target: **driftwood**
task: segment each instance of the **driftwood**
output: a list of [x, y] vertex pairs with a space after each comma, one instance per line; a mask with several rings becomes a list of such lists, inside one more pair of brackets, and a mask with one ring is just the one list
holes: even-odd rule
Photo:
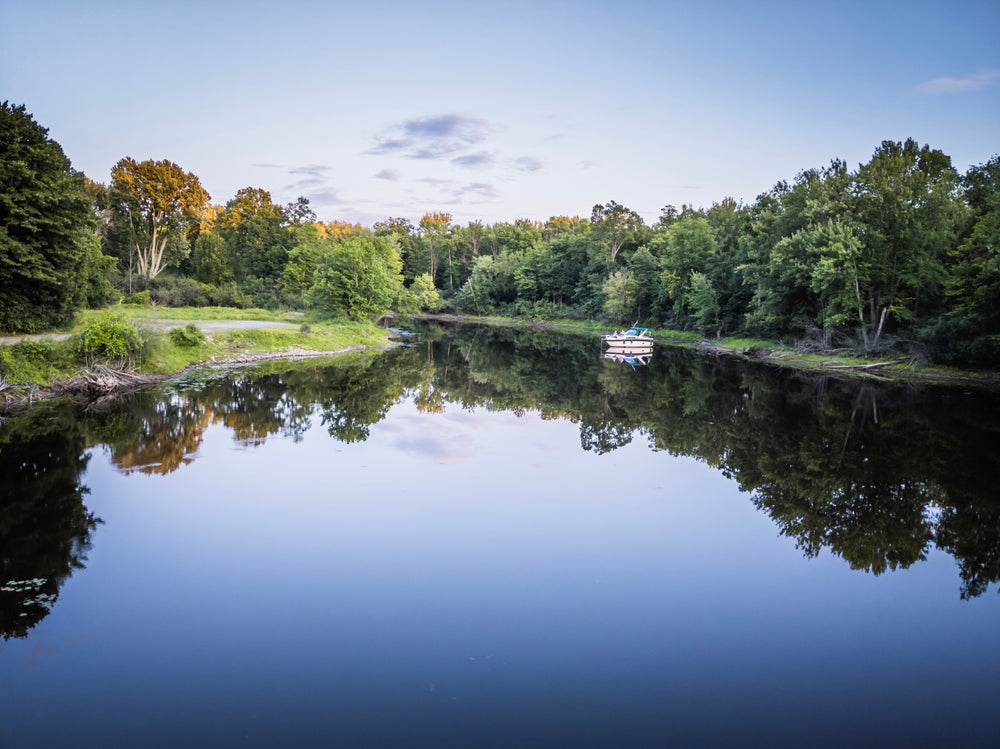
[[116, 369], [100, 365], [96, 365], [82, 371], [70, 380], [60, 381], [41, 387], [35, 386], [29, 387], [7, 386], [5, 394], [5, 402], [7, 406], [15, 406], [44, 399], [64, 397], [80, 397], [86, 399], [92, 399], [116, 393], [126, 392], [145, 385], [161, 381], [166, 378], [161, 375], [142, 374], [133, 370]]

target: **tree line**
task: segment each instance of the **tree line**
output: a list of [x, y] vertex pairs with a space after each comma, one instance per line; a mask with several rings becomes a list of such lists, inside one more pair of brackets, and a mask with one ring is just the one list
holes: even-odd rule
[[613, 324], [635, 321], [712, 336], [739, 334], [790, 340], [819, 349], [849, 348], [867, 353], [898, 346], [932, 359], [987, 365], [1000, 364], [1000, 156], [960, 174], [942, 152], [911, 140], [880, 143], [869, 161], [852, 170], [842, 160], [800, 172], [791, 182], [780, 181], [749, 205], [725, 198], [707, 208], [665, 206], [657, 222], [648, 226], [636, 212], [614, 201], [593, 206], [589, 216], [554, 216], [547, 220], [457, 224], [447, 212], [427, 212], [417, 222], [393, 216], [368, 227], [341, 221], [320, 222], [304, 197], [289, 205], [276, 204], [266, 190], [247, 186], [223, 205], [214, 204], [197, 177], [171, 161], [120, 159], [105, 186], [73, 170], [58, 144], [21, 108], [3, 103], [0, 177], [5, 187], [0, 208], [0, 330], [31, 331], [65, 323], [76, 309], [121, 298], [134, 303], [282, 307], [311, 310], [334, 316], [371, 317], [392, 309], [405, 314], [425, 310], [556, 319], [591, 319]]

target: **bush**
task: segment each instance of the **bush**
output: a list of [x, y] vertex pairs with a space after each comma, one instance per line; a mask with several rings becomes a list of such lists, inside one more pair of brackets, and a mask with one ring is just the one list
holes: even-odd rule
[[193, 278], [170, 276], [162, 276], [155, 279], [151, 292], [154, 303], [162, 306], [175, 307], [199, 307], [208, 305], [210, 301], [210, 289]]
[[145, 341], [137, 329], [120, 313], [105, 312], [86, 323], [83, 331], [74, 338], [76, 353], [88, 366], [98, 363], [103, 363], [123, 367], [135, 366], [141, 362]]
[[212, 303], [217, 306], [224, 307], [231, 307], [245, 309], [252, 306], [252, 298], [243, 292], [235, 282], [229, 281], [211, 290], [210, 295]]
[[206, 341], [206, 337], [199, 327], [195, 323], [190, 323], [183, 327], [174, 328], [169, 331], [168, 336], [174, 345], [183, 348], [192, 348], [200, 345]]
[[140, 292], [130, 295], [123, 300], [122, 304], [132, 306], [152, 306], [151, 293], [148, 289]]
[[51, 362], [51, 345], [35, 341], [25, 340], [10, 346], [0, 346], [0, 379], [9, 384], [22, 384], [43, 383], [53, 375], [53, 368]]

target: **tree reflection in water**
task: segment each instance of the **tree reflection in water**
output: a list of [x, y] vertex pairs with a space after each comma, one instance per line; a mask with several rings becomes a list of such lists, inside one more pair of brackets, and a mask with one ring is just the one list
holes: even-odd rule
[[3, 484], [0, 494], [0, 588], [0, 635], [5, 639], [24, 636], [46, 616], [62, 585], [76, 569], [83, 568], [93, 531], [100, 522], [84, 506], [83, 497], [87, 490], [79, 480], [89, 460], [77, 410], [44, 403], [18, 419], [16, 428], [0, 428], [0, 474]]
[[[42, 429], [41, 411], [9, 421], [0, 441], [0, 458], [19, 499], [7, 501], [0, 529], [5, 580], [44, 577], [52, 590], [80, 563], [96, 521], [83, 507], [80, 480], [88, 446], [105, 444], [122, 472], [170, 473], [193, 460], [207, 426], [223, 424], [241, 445], [258, 445], [274, 434], [300, 440], [316, 416], [330, 435], [343, 442], [362, 441], [395, 403], [411, 398], [422, 412], [438, 412], [452, 405], [570, 420], [579, 425], [582, 449], [604, 454], [643, 436], [652, 448], [704, 461], [735, 481], [807, 557], [828, 550], [856, 569], [878, 574], [911, 566], [935, 547], [953, 555], [960, 568], [962, 598], [978, 596], [1000, 578], [1000, 506], [992, 474], [1000, 438], [1000, 398], [994, 393], [856, 381], [794, 372], [660, 346], [650, 366], [635, 368], [602, 358], [596, 337], [520, 328], [436, 325], [423, 330], [421, 344], [377, 354], [352, 354], [322, 364], [277, 362], [251, 369], [212, 372], [93, 408], [81, 419], [61, 415], [51, 428]], [[25, 632], [39, 612], [23, 617], [6, 592], [1, 615], [6, 636]]]

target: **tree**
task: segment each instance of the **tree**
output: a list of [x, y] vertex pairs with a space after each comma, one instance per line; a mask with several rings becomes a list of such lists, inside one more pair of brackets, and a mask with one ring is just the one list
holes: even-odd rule
[[640, 233], [646, 227], [641, 217], [634, 211], [618, 204], [614, 201], [610, 201], [605, 206], [595, 205], [592, 210], [591, 221], [595, 238], [609, 250], [611, 265], [615, 263], [618, 253], [626, 246], [630, 244], [636, 244]]
[[629, 261], [628, 266], [630, 277], [634, 280], [636, 311], [635, 317], [639, 319], [650, 314], [660, 292], [660, 269], [656, 259], [647, 247], [643, 246], [633, 254]]
[[419, 223], [419, 227], [426, 243], [430, 265], [429, 270], [432, 279], [436, 279], [441, 250], [448, 241], [452, 218], [451, 213], [435, 212], [429, 212], [422, 217]]
[[626, 269], [612, 273], [603, 286], [603, 292], [605, 299], [604, 308], [609, 317], [615, 322], [623, 322], [629, 319], [635, 306], [636, 294], [636, 285]]
[[966, 218], [957, 193], [959, 176], [946, 155], [909, 139], [904, 143], [884, 141], [869, 163], [861, 166], [853, 184], [853, 213], [863, 228], [861, 265], [866, 269], [869, 285], [863, 291], [867, 320], [863, 330], [866, 348], [877, 348], [888, 320], [913, 321], [923, 308], [930, 308], [943, 294], [946, 278], [944, 262], [947, 253], [954, 245], [958, 229]]
[[115, 207], [127, 226], [139, 273], [148, 280], [156, 277], [173, 259], [168, 256], [168, 248], [186, 244], [184, 230], [189, 223], [198, 220], [197, 215], [206, 205], [210, 197], [194, 174], [167, 160], [137, 162], [129, 156], [120, 160], [111, 170], [111, 187], [116, 196]]
[[951, 308], [943, 321], [944, 343], [950, 354], [958, 350], [964, 359], [989, 364], [1000, 362], [1000, 156], [995, 156], [988, 162], [971, 168], [963, 179], [966, 198], [974, 216], [972, 229], [958, 247], [949, 254], [952, 265], [947, 292]]
[[331, 252], [320, 259], [314, 283], [307, 296], [308, 302], [332, 315], [343, 314], [355, 319], [361, 319], [384, 313], [399, 294], [402, 283], [402, 264], [397, 251], [387, 239], [382, 237], [361, 237], [350, 239], [336, 246]]
[[226, 241], [232, 264], [236, 270], [238, 280], [245, 281], [251, 278], [263, 279], [272, 282], [279, 278], [287, 261], [294, 237], [288, 225], [288, 218], [283, 208], [273, 202], [269, 192], [259, 188], [246, 187], [239, 190], [234, 198], [228, 202], [217, 220], [219, 232]]
[[661, 257], [661, 265], [663, 269], [661, 280], [664, 291], [672, 302], [675, 318], [682, 324], [688, 321], [688, 314], [690, 307], [691, 279], [694, 272], [706, 274], [717, 251], [715, 238], [707, 219], [686, 217], [679, 220], [670, 226], [666, 235], [666, 246]]
[[22, 106], [14, 106], [6, 101], [0, 106], [0, 331], [27, 332], [65, 323], [84, 299], [84, 265], [96, 223], [83, 175], [73, 170], [61, 148]]

